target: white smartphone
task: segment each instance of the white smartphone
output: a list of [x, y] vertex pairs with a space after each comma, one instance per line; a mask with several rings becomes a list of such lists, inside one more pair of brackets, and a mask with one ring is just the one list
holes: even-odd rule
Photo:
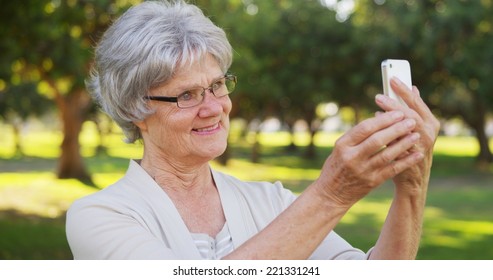
[[392, 77], [396, 77], [406, 85], [410, 89], [412, 88], [412, 84], [410, 63], [406, 60], [396, 59], [387, 59], [381, 62], [381, 67], [383, 86], [383, 90], [384, 94], [394, 99], [399, 101], [402, 105], [408, 106], [392, 89], [390, 85], [390, 80]]

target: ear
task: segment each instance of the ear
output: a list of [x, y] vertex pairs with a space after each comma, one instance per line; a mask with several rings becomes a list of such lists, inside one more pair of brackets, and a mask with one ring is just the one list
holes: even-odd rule
[[146, 131], [147, 131], [147, 125], [145, 120], [141, 120], [143, 121], [133, 121], [134, 124], [139, 128], [141, 132]]

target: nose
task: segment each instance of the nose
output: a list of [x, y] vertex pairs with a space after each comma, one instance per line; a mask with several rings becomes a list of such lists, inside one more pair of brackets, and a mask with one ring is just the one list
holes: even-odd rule
[[205, 98], [206, 93], [209, 92], [213, 95], [215, 96], [215, 94], [212, 86], [209, 87], [205, 88], [204, 89], [204, 90], [201, 95], [202, 95], [203, 98]]
[[[227, 97], [225, 98], [217, 98], [214, 93], [212, 87], [211, 87], [204, 89], [202, 102], [200, 105], [199, 116], [201, 117], [205, 117], [216, 116], [222, 112], [224, 108], [223, 106], [226, 106], [224, 101], [226, 101]], [[211, 93], [209, 94], [206, 93]]]

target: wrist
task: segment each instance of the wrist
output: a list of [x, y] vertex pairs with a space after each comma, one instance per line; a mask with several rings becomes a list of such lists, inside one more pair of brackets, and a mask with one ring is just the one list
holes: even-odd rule
[[306, 193], [313, 196], [326, 210], [331, 211], [341, 212], [344, 214], [349, 210], [354, 203], [348, 202], [348, 199], [344, 199], [341, 195], [342, 191], [338, 194], [334, 190], [335, 188], [327, 188], [326, 184], [322, 183], [317, 180], [307, 188]]
[[424, 209], [426, 203], [427, 193], [427, 186], [415, 186], [411, 188], [407, 187], [397, 186], [395, 188], [394, 197], [393, 201], [399, 204], [409, 204], [414, 211]]

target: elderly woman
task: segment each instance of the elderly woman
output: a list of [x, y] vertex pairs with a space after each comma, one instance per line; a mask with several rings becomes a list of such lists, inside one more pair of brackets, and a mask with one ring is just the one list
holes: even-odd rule
[[[131, 160], [126, 174], [115, 184], [75, 202], [67, 213], [67, 237], [75, 259], [363, 259], [415, 259], [419, 243], [433, 148], [439, 125], [420, 97], [416, 88], [409, 89], [394, 79], [392, 86], [407, 103], [405, 107], [382, 95], [377, 96], [376, 103], [384, 112], [362, 122], [350, 130], [336, 142], [333, 152], [327, 159], [318, 178], [299, 196], [284, 188], [281, 183], [245, 182], [212, 169], [209, 162], [225, 152], [232, 104], [228, 95], [234, 90], [237, 78], [227, 72], [232, 62], [232, 49], [222, 29], [218, 28], [195, 6], [177, 1], [172, 3], [160, 2], [145, 2], [130, 9], [107, 30], [96, 50], [96, 64], [89, 83], [90, 89], [105, 111], [121, 126], [129, 143], [142, 138], [144, 148], [142, 160]], [[395, 195], [379, 239], [373, 248], [366, 253], [353, 247], [333, 230], [350, 207], [390, 177], [395, 184]]]

